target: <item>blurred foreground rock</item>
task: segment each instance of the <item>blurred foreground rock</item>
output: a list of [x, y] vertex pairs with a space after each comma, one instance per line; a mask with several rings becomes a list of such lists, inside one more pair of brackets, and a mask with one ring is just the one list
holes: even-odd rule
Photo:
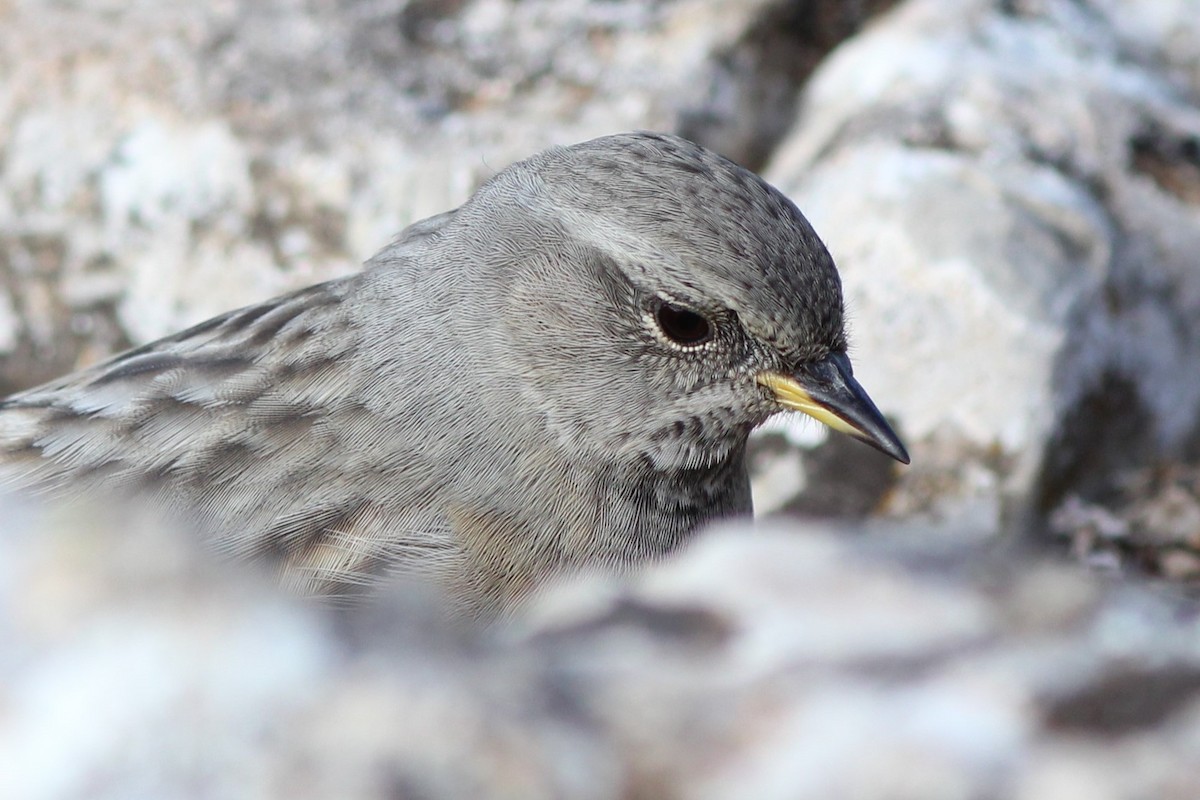
[[0, 796], [18, 798], [511, 798], [907, 798], [1190, 799], [1200, 796], [1200, 617], [1195, 606], [1153, 588], [1107, 584], [1079, 570], [1003, 556], [960, 544], [881, 540], [818, 526], [718, 532], [623, 585], [597, 580], [549, 594], [507, 629], [484, 631], [446, 625], [430, 598], [398, 590], [391, 602], [369, 610], [329, 612], [266, 590], [260, 576], [239, 574], [187, 546], [188, 537], [139, 520], [104, 522], [104, 515], [21, 512], [6, 505], [0, 564]]

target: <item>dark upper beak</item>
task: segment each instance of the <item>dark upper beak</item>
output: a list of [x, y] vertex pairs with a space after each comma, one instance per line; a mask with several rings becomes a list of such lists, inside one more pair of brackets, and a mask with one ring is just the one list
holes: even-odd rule
[[906, 465], [911, 461], [903, 444], [863, 389], [854, 378], [848, 357], [843, 353], [835, 353], [820, 361], [805, 364], [792, 375], [769, 372], [760, 373], [757, 379], [759, 383], [769, 389], [782, 407], [804, 413], [835, 429], [852, 435]]

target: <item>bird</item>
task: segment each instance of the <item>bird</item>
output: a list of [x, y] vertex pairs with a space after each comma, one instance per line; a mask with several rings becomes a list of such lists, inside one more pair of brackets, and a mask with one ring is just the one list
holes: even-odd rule
[[839, 274], [824, 244], [793, 202], [754, 173], [690, 141], [666, 133], [632, 132], [551, 148], [496, 172], [460, 207], [414, 223], [364, 264], [362, 271], [233, 311], [0, 402], [0, 488], [53, 497], [145, 498], [198, 524], [216, 552], [233, 559], [268, 563], [282, 582], [304, 593], [336, 599], [361, 598], [389, 579], [430, 581], [466, 613], [481, 617], [508, 614], [553, 579], [592, 569], [623, 571], [671, 553], [709, 522], [752, 513], [746, 453], [750, 431], [777, 413], [798, 410], [907, 464], [905, 446], [852, 374]]

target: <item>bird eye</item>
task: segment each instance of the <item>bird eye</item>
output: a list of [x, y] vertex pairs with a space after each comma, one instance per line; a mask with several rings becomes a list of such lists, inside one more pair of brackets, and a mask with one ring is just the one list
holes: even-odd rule
[[658, 304], [654, 311], [654, 319], [663, 334], [671, 341], [682, 346], [696, 346], [708, 341], [712, 334], [712, 326], [706, 318], [699, 314], [664, 301]]

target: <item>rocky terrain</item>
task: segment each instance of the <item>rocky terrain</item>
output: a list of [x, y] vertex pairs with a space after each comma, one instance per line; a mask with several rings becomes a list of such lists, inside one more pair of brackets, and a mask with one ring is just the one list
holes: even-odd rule
[[0, 762], [0, 796], [24, 797], [1119, 798], [1200, 797], [1200, 600], [1200, 17], [1191, 0], [786, 0], [222, 0], [210, 3], [0, 0], [0, 391], [16, 390], [242, 304], [352, 270], [405, 224], [458, 204], [494, 170], [546, 146], [639, 127], [680, 132], [757, 170], [797, 201], [837, 258], [845, 282], [856, 374], [911, 447], [909, 469], [811, 425], [779, 424], [759, 438], [755, 455], [758, 528], [715, 532], [678, 557], [626, 582], [588, 581], [553, 592], [501, 632], [447, 628], [431, 600], [400, 591], [387, 609], [333, 617], [210, 564], [153, 523], [105, 523], [9, 503], [0, 544]]

